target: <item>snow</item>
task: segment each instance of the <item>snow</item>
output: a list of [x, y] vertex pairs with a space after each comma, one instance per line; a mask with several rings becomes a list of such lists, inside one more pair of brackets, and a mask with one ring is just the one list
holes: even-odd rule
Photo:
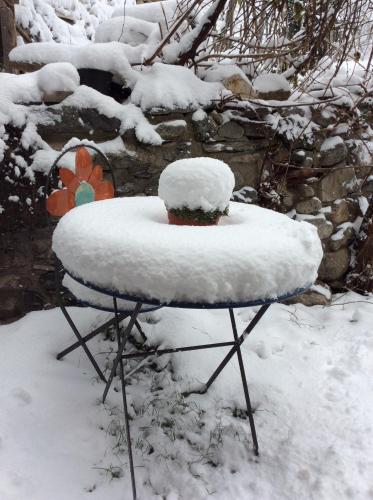
[[12, 202], [15, 202], [16, 203], [20, 201], [20, 199], [18, 195], [10, 195], [9, 197], [8, 195], [8, 200]]
[[[108, 2], [105, 0], [98, 0], [87, 2], [83, 2], [79, 0], [20, 0], [19, 4], [15, 4], [16, 23], [29, 32], [33, 41], [39, 41], [44, 42], [53, 41], [58, 43], [81, 44], [87, 43], [93, 36], [96, 29], [99, 23], [111, 17], [113, 12], [116, 7], [123, 4], [122, 0], [112, 0]], [[134, 0], [126, 0], [126, 5], [128, 6], [136, 2]], [[67, 23], [64, 19], [70, 19], [74, 24]]]
[[348, 123], [340, 123], [335, 126], [333, 133], [336, 135], [348, 134], [349, 130], [349, 126]]
[[[72, 138], [65, 144], [61, 151], [58, 151], [52, 148], [45, 150], [37, 150], [32, 156], [32, 162], [31, 167], [33, 171], [43, 172], [47, 174], [55, 160], [60, 155], [62, 151], [79, 144], [83, 144], [95, 146], [97, 148], [105, 155], [113, 155], [118, 154], [126, 150], [122, 138], [119, 136], [112, 140], [99, 143], [85, 139]], [[75, 152], [67, 152], [58, 163], [59, 166], [63, 166], [75, 172]]]
[[235, 75], [239, 75], [242, 79], [251, 84], [250, 80], [247, 77], [240, 67], [234, 64], [215, 64], [210, 67], [203, 73], [203, 77], [204, 81], [213, 82], [222, 82], [226, 79]]
[[235, 183], [234, 174], [228, 165], [221, 161], [216, 159], [205, 157], [178, 160], [171, 163], [163, 170], [160, 176], [158, 192], [159, 196], [165, 203], [168, 208], [187, 208], [191, 210], [201, 209], [207, 212], [218, 210], [222, 212], [226, 209], [229, 203]]
[[365, 166], [370, 166], [373, 162], [373, 141], [371, 140], [351, 139], [346, 141], [346, 145], [353, 150], [354, 156], [356, 156], [358, 165]]
[[339, 136], [333, 136], [335, 137], [330, 137], [324, 140], [325, 141], [321, 144], [320, 151], [326, 151], [331, 150], [335, 148], [340, 144], [344, 144], [344, 143], [343, 139]]
[[[190, 5], [186, 2], [182, 2], [175, 0], [166, 0], [161, 2], [153, 2], [130, 6], [125, 4], [114, 10], [112, 27], [117, 36], [111, 35], [106, 23], [103, 29], [105, 32], [104, 37], [107, 42], [110, 39], [124, 42], [141, 47], [142, 51], [142, 59], [152, 55], [163, 38], [182, 14], [184, 10], [189, 9]], [[174, 38], [179, 38], [188, 26], [184, 20], [174, 34]], [[193, 15], [193, 10], [191, 10], [189, 15]], [[95, 41], [101, 41], [101, 31], [99, 35], [100, 40]], [[115, 21], [118, 17], [122, 21]], [[99, 27], [98, 32], [103, 28]]]
[[228, 93], [220, 83], [210, 83], [202, 81], [194, 74], [193, 70], [180, 66], [176, 66], [159, 63], [155, 63], [152, 67], [143, 67], [137, 73], [137, 80], [133, 87], [130, 99], [132, 103], [140, 107], [144, 110], [153, 109], [164, 109], [171, 110], [176, 109], [195, 110], [201, 107], [210, 106], [214, 100], [220, 101], [222, 97]]
[[208, 115], [207, 114], [202, 108], [198, 108], [192, 115], [192, 120], [195, 121], [202, 121], [207, 118]]
[[336, 231], [331, 237], [331, 240], [336, 241], [341, 240], [343, 237], [346, 230], [346, 229], [351, 228], [355, 228], [355, 224], [348, 221], [349, 222], [341, 223], [341, 224], [337, 226]]
[[363, 86], [367, 84], [368, 68], [368, 57], [362, 58], [357, 62], [352, 59], [347, 59], [340, 64], [334, 61], [329, 57], [324, 57], [319, 63], [316, 71], [314, 70], [308, 86], [308, 91], [318, 90], [322, 89], [322, 95], [326, 95], [325, 90], [329, 87], [330, 95], [351, 95], [352, 98], [359, 98], [363, 90]]
[[108, 43], [91, 43], [83, 45], [74, 45], [50, 42], [42, 42], [29, 44], [17, 47], [12, 50], [9, 55], [10, 60], [14, 62], [34, 63], [41, 64], [60, 62], [68, 62], [78, 69], [84, 68], [88, 68], [111, 72], [124, 80], [134, 78], [135, 74], [128, 61], [132, 62], [134, 52], [137, 60], [137, 53], [135, 48], [118, 42], [113, 41]]
[[369, 207], [369, 203], [368, 199], [364, 196], [359, 196], [358, 201], [360, 210], [363, 216], [365, 215]]
[[10, 56], [11, 60], [17, 62], [29, 62], [41, 64], [57, 62], [68, 62], [76, 68], [90, 68], [110, 72], [133, 90], [129, 101], [144, 110], [153, 109], [181, 109], [194, 110], [202, 106], [211, 106], [213, 101], [219, 101], [229, 93], [221, 83], [201, 81], [192, 70], [184, 67], [156, 63], [149, 67], [132, 68], [129, 63], [141, 63], [145, 54], [140, 46], [134, 47], [113, 41], [111, 42], [74, 46], [66, 44], [44, 43], [35, 43], [17, 47], [11, 51]]
[[159, 26], [156, 23], [143, 20], [132, 17], [126, 15], [126, 16], [115, 17], [108, 20], [99, 25], [95, 33], [95, 42], [99, 43], [116, 41], [134, 46], [137, 46], [144, 43], [154, 46], [154, 50], [157, 43], [159, 43], [161, 39]]
[[45, 93], [47, 94], [62, 91], [74, 91], [79, 85], [80, 81], [79, 76], [75, 68], [70, 63], [57, 63], [48, 65], [37, 71], [22, 75], [17, 75], [5, 73], [0, 73], [0, 112], [6, 114], [9, 109], [18, 109], [11, 105], [17, 103], [41, 102]]
[[[325, 206], [327, 207], [322, 207], [320, 210], [321, 213], [324, 214], [331, 214], [332, 212], [332, 207], [330, 206]], [[338, 200], [335, 200], [334, 203], [337, 203]]]
[[[132, 104], [124, 105], [117, 103], [114, 99], [103, 95], [89, 87], [79, 86], [79, 74], [73, 65], [67, 62], [49, 63], [39, 70], [31, 73], [20, 75], [0, 73], [0, 161], [3, 160], [8, 138], [5, 129], [5, 125], [11, 125], [23, 129], [21, 135], [21, 146], [26, 150], [37, 150], [33, 160], [32, 168], [23, 162], [22, 167], [25, 175], [32, 183], [34, 179], [33, 170], [48, 171], [55, 158], [52, 148], [40, 137], [37, 131], [37, 123], [42, 122], [46, 125], [45, 114], [38, 112], [41, 108], [26, 106], [25, 104], [42, 102], [45, 96], [58, 92], [72, 92], [72, 94], [59, 105], [52, 107], [57, 110], [69, 105], [78, 108], [92, 108], [96, 109], [105, 116], [118, 118], [121, 123], [120, 134], [130, 129], [134, 129], [138, 140], [154, 145], [162, 145], [162, 139], [155, 129], [148, 121], [140, 109]], [[118, 139], [122, 145], [121, 138], [117, 138], [116, 144], [112, 144], [109, 152], [113, 152], [112, 149], [118, 149]], [[138, 73], [133, 72], [134, 79]], [[52, 44], [54, 48], [58, 44]], [[125, 68], [121, 66], [120, 71]]]
[[202, 13], [197, 20], [195, 27], [191, 30], [185, 33], [180, 37], [167, 45], [163, 48], [163, 58], [166, 63], [171, 64], [175, 63], [178, 59], [181, 54], [187, 52], [191, 47], [193, 43], [198, 37], [202, 29], [206, 22], [213, 14], [215, 12], [220, 0], [212, 0], [211, 3], [205, 4], [206, 8]]
[[163, 0], [165, 1], [160, 1], [129, 6], [126, 5], [124, 10], [123, 6], [114, 9], [112, 16], [121, 16], [132, 17], [154, 23], [170, 23], [172, 20], [178, 8], [178, 0]]
[[[79, 76], [75, 68], [71, 65], [67, 63], [58, 63], [45, 66], [40, 70], [27, 74], [19, 75], [4, 73], [0, 73], [0, 161], [2, 161], [6, 147], [6, 142], [8, 138], [5, 132], [5, 125], [13, 125], [23, 129], [21, 139], [21, 144], [24, 149], [28, 149], [35, 144], [40, 147], [48, 147], [36, 132], [36, 125], [30, 119], [30, 108], [22, 104], [42, 102], [46, 95], [56, 92], [73, 92], [79, 85]], [[26, 171], [27, 176], [32, 180], [32, 171], [25, 165], [21, 165]]]
[[277, 113], [270, 113], [265, 116], [265, 120], [271, 128], [281, 135], [285, 137], [287, 141], [291, 142], [299, 140], [300, 137], [309, 144], [313, 144], [315, 132], [317, 132], [321, 127], [310, 119], [298, 113], [292, 113], [285, 117], [276, 112]]
[[291, 89], [289, 82], [287, 81], [285, 77], [279, 74], [269, 73], [263, 73], [256, 77], [253, 82], [253, 86], [257, 92], [267, 93], [281, 90], [286, 91], [290, 91]]
[[80, 78], [78, 73], [74, 67], [71, 64], [58, 62], [49, 64], [40, 69], [37, 73], [37, 79], [39, 90], [44, 94], [51, 94], [57, 91], [74, 91], [80, 84]]
[[230, 202], [230, 216], [223, 218], [219, 225], [207, 227], [175, 226], [168, 224], [166, 211], [163, 201], [156, 197], [135, 197], [95, 202], [75, 208], [60, 219], [53, 236], [53, 249], [68, 271], [74, 276], [80, 277], [86, 281], [124, 294], [139, 295], [164, 302], [181, 301], [212, 303], [230, 301], [243, 301], [277, 297], [309, 285], [315, 281], [322, 256], [322, 249], [316, 228], [307, 223], [294, 221], [284, 215], [251, 205]]
[[[245, 405], [237, 361], [233, 358], [205, 395], [194, 395], [184, 398], [181, 393], [190, 385], [206, 381], [224, 356], [224, 349], [210, 349], [155, 358], [127, 380], [134, 457], [139, 498], [149, 500], [203, 500], [210, 497], [219, 500], [280, 500], [341, 499], [368, 500], [372, 493], [373, 387], [372, 297], [349, 293], [333, 297], [333, 307], [273, 305], [241, 347], [253, 406], [260, 448], [260, 458], [253, 456], [248, 420], [239, 416]], [[0, 477], [0, 497], [4, 500], [131, 500], [130, 476], [125, 444], [121, 438], [124, 424], [120, 392], [111, 390], [106, 405], [100, 403], [104, 385], [96, 380], [92, 367], [81, 348], [61, 361], [55, 360], [55, 354], [75, 340], [60, 310], [32, 312], [14, 324], [0, 326], [1, 345], [0, 360], [2, 370], [0, 397], [1, 460]], [[151, 345], [167, 347], [231, 340], [228, 311], [162, 309], [139, 319]], [[83, 335], [111, 316], [88, 309], [68, 308]], [[116, 342], [100, 335], [89, 344], [101, 367], [106, 367], [109, 352], [116, 349]], [[239, 333], [253, 317], [253, 308], [235, 311]], [[126, 364], [127, 373], [137, 367], [137, 360]], [[115, 388], [121, 387], [116, 377]], [[111, 471], [120, 477], [113, 479]]]
[[64, 106], [71, 106], [82, 109], [92, 108], [97, 110], [100, 113], [110, 118], [114, 117], [119, 119], [121, 123], [120, 132], [122, 134], [127, 130], [134, 128], [136, 136], [139, 141], [155, 145], [159, 145], [163, 142], [160, 136], [146, 118], [139, 108], [132, 104], [122, 105], [110, 97], [104, 95], [89, 87], [81, 86], [75, 92], [58, 105], [54, 105], [57, 110]]
[[326, 297], [326, 299], [330, 300], [332, 296], [330, 289], [325, 286], [318, 284], [316, 286], [316, 284], [311, 287], [311, 290], [316, 292]]
[[156, 130], [157, 129], [161, 126], [174, 127], [179, 128], [177, 127], [181, 127], [185, 128], [187, 126], [187, 122], [185, 120], [181, 119], [173, 119], [175, 120], [170, 120], [164, 121], [155, 126]]

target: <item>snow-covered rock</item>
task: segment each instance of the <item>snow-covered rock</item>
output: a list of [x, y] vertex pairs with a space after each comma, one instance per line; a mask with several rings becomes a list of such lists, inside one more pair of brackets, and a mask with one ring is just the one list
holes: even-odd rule
[[145, 43], [154, 45], [160, 42], [161, 38], [161, 33], [159, 27], [156, 23], [128, 16], [122, 16], [118, 17], [114, 17], [105, 21], [99, 25], [95, 33], [95, 43], [102, 43], [116, 41], [133, 46], [137, 46]]
[[104, 95], [89, 87], [84, 86], [80, 86], [75, 92], [64, 100], [62, 104], [56, 105], [54, 109], [60, 109], [65, 106], [69, 106], [80, 109], [95, 109], [99, 113], [110, 118], [117, 118], [120, 122], [120, 133], [124, 133], [127, 130], [134, 129], [136, 136], [139, 141], [155, 145], [161, 145], [162, 139], [153, 126], [148, 121], [140, 109], [131, 103], [123, 105], [117, 102], [110, 97]]
[[222, 82], [225, 88], [244, 100], [257, 97], [255, 89], [245, 74], [238, 66], [231, 64], [215, 64], [204, 73], [203, 78], [205, 81], [214, 82]]
[[229, 166], [222, 161], [206, 157], [195, 158], [178, 160], [172, 163], [165, 168], [160, 176], [158, 193], [160, 197], [165, 203], [168, 209], [186, 208], [192, 210], [201, 209], [207, 212], [218, 210], [222, 212], [227, 208], [231, 197], [235, 182], [234, 175]]
[[112, 17], [127, 16], [143, 20], [154, 23], [159, 23], [162, 25], [167, 26], [173, 19], [178, 9], [178, 0], [162, 0], [164, 1], [159, 1], [127, 6], [121, 6], [114, 9]]
[[235, 95], [244, 100], [252, 99], [257, 97], [257, 94], [251, 83], [242, 78], [242, 76], [236, 74], [229, 77], [223, 80], [223, 83], [226, 89], [230, 91]]
[[37, 71], [21, 75], [17, 75], [4, 73], [0, 73], [0, 97], [2, 101], [0, 104], [1, 111], [1, 104], [5, 105], [5, 101], [13, 103], [20, 103], [41, 102], [44, 95], [51, 94], [55, 92], [74, 92], [79, 86], [80, 82], [79, 75], [75, 68], [70, 63], [56, 63], [49, 64]]
[[267, 100], [286, 100], [289, 98], [291, 91], [290, 85], [284, 76], [278, 74], [272, 73], [264, 73], [257, 76], [253, 82], [253, 85], [258, 94], [259, 98]]
[[321, 145], [320, 150], [320, 166], [327, 167], [338, 164], [346, 159], [347, 153], [347, 148], [343, 140], [340, 136], [328, 137]]
[[15, 48], [10, 52], [9, 57], [12, 62], [44, 64], [58, 62], [69, 62], [78, 69], [84, 68], [101, 70], [110, 72], [124, 79], [130, 79], [134, 72], [131, 70], [130, 63], [136, 63], [141, 61], [142, 46], [132, 47], [121, 43], [117, 42], [99, 43], [90, 43], [83, 45], [57, 44], [53, 42], [42, 42], [23, 45]]
[[[23, 147], [27, 149], [36, 142], [40, 148], [45, 145], [37, 133], [35, 124], [32, 120], [28, 121], [29, 113], [29, 108], [23, 104], [42, 102], [52, 94], [56, 97], [57, 94], [67, 95], [75, 90], [79, 87], [79, 76], [75, 68], [71, 65], [67, 63], [56, 63], [58, 64], [48, 65], [40, 70], [30, 73], [22, 75], [18, 75], [5, 73], [0, 73], [0, 163], [3, 159], [5, 150], [7, 147], [6, 142], [8, 138], [4, 126], [10, 124], [23, 129], [21, 142]], [[31, 179], [33, 174], [29, 174]]]
[[69, 63], [58, 62], [60, 63], [54, 63], [48, 64], [36, 72], [37, 85], [43, 96], [43, 100], [49, 100], [55, 93], [62, 93], [64, 97], [69, 94], [73, 93], [80, 85], [80, 78], [78, 73], [74, 66]]

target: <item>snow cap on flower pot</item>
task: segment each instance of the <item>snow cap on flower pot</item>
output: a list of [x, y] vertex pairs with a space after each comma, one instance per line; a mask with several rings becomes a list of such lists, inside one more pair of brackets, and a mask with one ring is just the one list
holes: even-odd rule
[[212, 225], [217, 224], [221, 216], [228, 214], [229, 203], [235, 183], [234, 174], [228, 165], [219, 160], [207, 157], [194, 158], [178, 160], [168, 165], [161, 174], [159, 182], [158, 195], [165, 203], [168, 213], [169, 223], [180, 225]]

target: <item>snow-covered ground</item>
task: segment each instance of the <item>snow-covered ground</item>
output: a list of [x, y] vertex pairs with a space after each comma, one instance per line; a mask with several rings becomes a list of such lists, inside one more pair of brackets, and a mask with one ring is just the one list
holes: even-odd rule
[[[335, 297], [331, 308], [273, 305], [244, 344], [243, 353], [255, 415], [261, 453], [259, 459], [253, 455], [248, 422], [243, 416], [244, 401], [237, 361], [232, 361], [207, 394], [183, 398], [181, 392], [191, 384], [206, 381], [223, 356], [224, 349], [175, 354], [154, 360], [130, 377], [129, 398], [139, 497], [143, 499], [192, 499], [329, 500], [373, 498], [373, 296], [365, 298], [352, 293]], [[55, 354], [73, 339], [59, 309], [32, 313], [15, 323], [0, 327], [0, 385], [0, 500], [123, 500], [131, 498], [120, 392], [111, 391], [105, 405], [99, 402], [104, 388], [81, 350], [61, 361], [55, 360]], [[230, 339], [228, 311], [207, 311], [163, 309], [142, 316], [142, 325], [151, 343], [176, 346]], [[107, 317], [107, 313], [75, 308], [70, 311], [84, 333]], [[116, 342], [101, 336], [91, 344], [102, 367], [107, 364]], [[241, 331], [255, 312], [251, 309], [236, 310], [238, 325]], [[113, 386], [119, 389], [118, 379]]]

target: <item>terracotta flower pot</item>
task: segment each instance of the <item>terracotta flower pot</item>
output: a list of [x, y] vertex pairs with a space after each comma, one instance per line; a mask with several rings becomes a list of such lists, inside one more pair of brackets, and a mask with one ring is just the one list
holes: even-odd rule
[[219, 215], [214, 218], [214, 219], [202, 221], [191, 218], [178, 216], [171, 212], [172, 211], [167, 210], [169, 224], [176, 225], [202, 226], [208, 226], [217, 225], [219, 222], [221, 216]]

